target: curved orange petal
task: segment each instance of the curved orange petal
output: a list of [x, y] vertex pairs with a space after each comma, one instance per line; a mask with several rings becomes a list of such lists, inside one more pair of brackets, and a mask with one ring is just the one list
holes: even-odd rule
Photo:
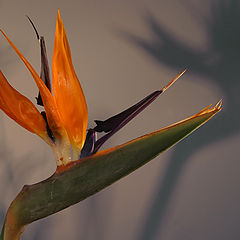
[[26, 59], [5, 34], [2, 30], [0, 30], [9, 43], [19, 56], [26, 66], [30, 72], [32, 76], [33, 77], [42, 97], [42, 98], [48, 121], [50, 127], [55, 136], [63, 132], [63, 126], [59, 116], [55, 101], [51, 93], [44, 83], [30, 64]]
[[42, 116], [37, 109], [32, 103], [31, 101], [21, 94], [10, 85], [5, 77], [2, 72], [1, 70], [0, 72], [0, 107], [6, 114], [20, 125], [29, 131], [33, 133], [35, 133], [41, 136], [41, 137], [46, 136], [47, 136], [46, 125], [46, 124]]
[[86, 136], [87, 123], [88, 119], [88, 114], [87, 107], [84, 95], [81, 86], [77, 77], [72, 63], [71, 54], [65, 30], [58, 10], [58, 15], [57, 20], [54, 46], [53, 59], [52, 69], [53, 81], [53, 94], [60, 114], [72, 145], [73, 149], [78, 149], [79, 152], [82, 149]]

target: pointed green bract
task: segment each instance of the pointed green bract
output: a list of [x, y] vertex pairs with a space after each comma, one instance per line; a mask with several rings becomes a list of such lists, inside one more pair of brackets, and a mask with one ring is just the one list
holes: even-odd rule
[[49, 178], [37, 184], [25, 186], [23, 188], [12, 203], [7, 214], [4, 233], [1, 234], [0, 240], [18, 240], [25, 226], [39, 219], [46, 217], [72, 205], [77, 203], [110, 185], [121, 178], [129, 174], [155, 157], [188, 135], [204, 123], [221, 110], [221, 102], [211, 108], [206, 108], [199, 113], [189, 118], [165, 128], [138, 138], [127, 143], [98, 153], [89, 157], [79, 160], [57, 172]]

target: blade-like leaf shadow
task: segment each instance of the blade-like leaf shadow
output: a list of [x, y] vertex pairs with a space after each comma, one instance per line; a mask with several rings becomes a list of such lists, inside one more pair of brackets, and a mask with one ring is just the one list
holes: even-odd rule
[[[237, 79], [240, 74], [240, 59], [239, 55], [240, 51], [240, 2], [237, 0], [221, 1], [212, 1], [210, 5], [210, 16], [203, 18], [201, 22], [206, 32], [208, 40], [207, 50], [203, 51], [190, 47], [185, 43], [176, 37], [160, 23], [156, 19], [149, 11], [146, 15], [145, 20], [147, 25], [153, 34], [151, 41], [127, 32], [121, 32], [123, 37], [140, 48], [146, 53], [155, 59], [158, 63], [177, 70], [188, 67], [192, 73], [206, 77], [207, 80], [212, 82], [218, 86], [223, 93], [223, 98], [226, 103], [223, 112], [214, 120], [199, 130], [197, 135], [191, 135], [191, 141], [184, 141], [177, 145], [168, 163], [164, 178], [160, 184], [154, 192], [156, 193], [145, 220], [139, 239], [146, 240], [159, 239], [165, 215], [177, 182], [183, 170], [193, 153], [200, 149], [205, 147], [210, 144], [239, 133], [240, 127], [239, 128], [240, 117], [239, 112], [235, 110], [240, 108], [240, 96], [236, 89], [240, 89], [240, 81]], [[187, 28], [182, 30], [187, 32]], [[156, 233], [160, 234], [156, 238]]]
[[[212, 70], [210, 66], [206, 63], [208, 58], [207, 53], [198, 49], [192, 48], [182, 41], [178, 39], [173, 35], [163, 26], [159, 23], [151, 13], [147, 11], [144, 16], [147, 25], [153, 34], [153, 38], [150, 40], [146, 40], [129, 32], [120, 30], [119, 33], [126, 39], [137, 46], [141, 48], [158, 62], [165, 65], [176, 69], [179, 71], [182, 69], [189, 68], [200, 74], [210, 74]], [[207, 72], [202, 72], [203, 67]]]

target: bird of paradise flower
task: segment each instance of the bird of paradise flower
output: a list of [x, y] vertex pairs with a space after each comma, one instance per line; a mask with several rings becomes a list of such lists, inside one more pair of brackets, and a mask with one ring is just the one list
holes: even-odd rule
[[[84, 152], [80, 155], [85, 156], [85, 150], [83, 147], [85, 142], [86, 136], [88, 117], [88, 113], [86, 101], [81, 87], [73, 67], [70, 49], [64, 27], [58, 10], [53, 56], [52, 72], [53, 84], [53, 95], [51, 92], [51, 86], [49, 78], [49, 69], [47, 61], [44, 38], [39, 36], [35, 27], [30, 19], [39, 39], [42, 52], [42, 77], [45, 81], [42, 80], [30, 64], [1, 29], [1, 31], [10, 44], [22, 60], [32, 75], [40, 92], [37, 102], [40, 105], [44, 105], [45, 111], [40, 113], [31, 101], [10, 86], [1, 70], [0, 73], [0, 82], [1, 86], [0, 93], [0, 108], [10, 117], [27, 130], [38, 135], [48, 144], [52, 147], [55, 153], [58, 166], [66, 165], [73, 160], [78, 160], [82, 149]], [[104, 122], [96, 120], [97, 127], [89, 130], [89, 137], [94, 135], [97, 132], [110, 132], [114, 129], [114, 133], [126, 123], [134, 117], [153, 101], [160, 94], [173, 84], [186, 70], [184, 70], [166, 86], [162, 89], [151, 94], [134, 106]], [[96, 152], [102, 144], [98, 141], [93, 152]], [[109, 135], [103, 138], [109, 138]]]
[[[0, 70], [0, 108], [11, 118], [27, 130], [40, 136], [55, 151], [57, 166], [57, 171], [48, 179], [40, 183], [24, 187], [12, 203], [8, 211], [3, 229], [0, 236], [0, 240], [8, 240], [19, 239], [22, 232], [29, 223], [57, 212], [80, 201], [102, 189], [141, 166], [155, 157], [160, 153], [176, 143], [204, 123], [221, 110], [222, 100], [214, 106], [210, 105], [191, 117], [165, 128], [136, 139], [117, 147], [96, 153], [107, 140], [143, 110], [176, 81], [186, 70], [182, 72], [163, 88], [152, 93], [134, 105], [122, 112], [104, 121], [95, 120], [96, 127], [87, 130], [88, 112], [85, 98], [73, 66], [70, 49], [62, 20], [58, 10], [53, 56], [52, 72], [53, 84], [53, 93], [51, 93], [50, 77], [44, 38], [40, 37], [32, 23], [40, 43], [41, 51], [41, 61], [42, 65], [40, 77], [29, 63], [2, 30], [1, 32], [22, 60], [32, 75], [40, 93], [37, 99], [37, 103], [44, 106], [45, 111], [40, 113], [30, 100], [21, 94], [10, 85]], [[103, 131], [106, 134], [97, 140], [96, 134]]]

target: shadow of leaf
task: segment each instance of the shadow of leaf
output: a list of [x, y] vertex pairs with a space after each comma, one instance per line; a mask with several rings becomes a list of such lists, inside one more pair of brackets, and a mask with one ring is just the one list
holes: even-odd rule
[[177, 182], [192, 154], [203, 147], [239, 133], [240, 114], [237, 110], [240, 106], [240, 98], [239, 94], [240, 84], [238, 77], [240, 74], [240, 59], [239, 55], [240, 49], [240, 2], [237, 0], [221, 1], [211, 1], [210, 6], [210, 16], [203, 19], [202, 23], [208, 38], [207, 50], [201, 50], [189, 47], [187, 43], [185, 43], [179, 39], [164, 26], [157, 22], [156, 18], [149, 12], [146, 15], [145, 20], [147, 25], [154, 35], [151, 41], [127, 32], [122, 32], [123, 36], [128, 40], [145, 51], [149, 55], [153, 57], [158, 63], [179, 71], [189, 66], [191, 72], [198, 75], [204, 76], [218, 86], [224, 95], [224, 102], [226, 102], [224, 109], [220, 115], [197, 132], [196, 136], [193, 134], [190, 141], [186, 140], [177, 145], [168, 163], [164, 177], [160, 185], [155, 189], [152, 203], [145, 220], [139, 240], [147, 240], [158, 239], [162, 232], [163, 221], [169, 204]]

